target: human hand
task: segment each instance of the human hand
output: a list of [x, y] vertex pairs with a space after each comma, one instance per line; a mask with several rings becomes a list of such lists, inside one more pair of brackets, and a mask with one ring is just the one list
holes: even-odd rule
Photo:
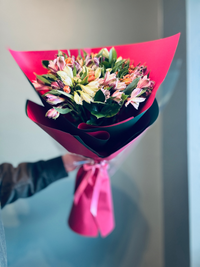
[[79, 166], [86, 163], [91, 163], [92, 165], [93, 161], [93, 160], [80, 155], [74, 154], [68, 154], [70, 153], [63, 155], [62, 158], [63, 163], [66, 171], [69, 172], [73, 171], [74, 170]]

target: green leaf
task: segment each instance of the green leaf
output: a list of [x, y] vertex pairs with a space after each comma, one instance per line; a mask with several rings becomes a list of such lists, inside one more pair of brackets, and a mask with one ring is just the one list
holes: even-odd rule
[[57, 55], [59, 56], [63, 56], [62, 52], [59, 50]]
[[67, 50], [68, 52], [69, 57], [71, 57], [71, 54], [69, 49]]
[[90, 104], [84, 101], [83, 100], [83, 104], [86, 109], [91, 112], [99, 112], [98, 105], [99, 104], [91, 103]]
[[91, 125], [97, 125], [96, 121], [92, 120], [88, 120], [86, 123], [86, 124]]
[[73, 99], [73, 96], [72, 95], [60, 90], [58, 90], [54, 89], [42, 95], [42, 97], [46, 96], [46, 94], [61, 95], [61, 94], [66, 96], [72, 99]]
[[91, 114], [95, 116], [97, 119], [105, 117], [105, 115], [99, 112], [92, 111]]
[[87, 55], [87, 52], [83, 49], [82, 49], [84, 56], [85, 59]]
[[88, 77], [86, 77], [79, 83], [83, 85], [89, 84], [88, 83]]
[[135, 89], [140, 79], [140, 77], [135, 79], [122, 91], [127, 95], [130, 95], [132, 93], [133, 89]]
[[87, 76], [88, 72], [86, 67], [85, 71], [86, 70], [81, 76], [81, 80], [85, 80], [83, 79]]
[[113, 46], [110, 50], [109, 55], [109, 63], [113, 63], [112, 62], [117, 60], [117, 53], [114, 47]]
[[72, 111], [72, 109], [66, 108], [62, 108], [52, 107], [61, 114], [66, 114]]
[[97, 101], [93, 101], [93, 103], [98, 104], [105, 105], [105, 102]]
[[104, 61], [101, 63], [105, 68], [106, 69], [111, 67], [111, 64], [109, 62], [105, 61]]
[[65, 59], [69, 58], [68, 57], [66, 53], [62, 52], [64, 56]]
[[82, 50], [78, 49], [78, 53], [80, 58], [82, 59], [81, 51]]
[[72, 99], [73, 99], [73, 96], [70, 94], [60, 90], [55, 90], [61, 94], [66, 96]]
[[128, 74], [128, 68], [123, 68], [119, 73], [119, 78], [121, 78]]
[[94, 97], [94, 101], [104, 102], [105, 100], [105, 96], [101, 90], [98, 90]]
[[46, 96], [46, 94], [60, 95], [59, 91], [58, 93], [57, 90], [52, 90], [50, 91], [49, 91], [42, 95], [42, 97]]
[[123, 94], [122, 93], [121, 98], [123, 102], [124, 104], [124, 102], [128, 97], [128, 95]]
[[115, 116], [119, 111], [121, 107], [118, 103], [114, 102], [110, 103], [109, 103], [102, 108], [101, 113], [102, 114], [107, 118], [109, 118]]
[[74, 64], [73, 75], [74, 76], [76, 76], [77, 70], [75, 65]]
[[47, 79], [44, 77], [42, 76], [44, 75], [36, 75], [37, 79], [38, 79], [46, 84], [51, 85], [51, 82]]
[[44, 68], [48, 69], [49, 61], [47, 60], [42, 60], [42, 64]]
[[105, 75], [105, 69], [104, 65], [101, 69], [101, 76], [104, 77]]
[[126, 60], [121, 60], [116, 63], [115, 64], [112, 71], [115, 72], [118, 70], [119, 72], [122, 67], [122, 65], [125, 61]]
[[51, 74], [44, 74], [46, 75], [41, 75], [44, 77], [51, 80], [56, 81], [57, 79], [57, 77], [55, 75]]

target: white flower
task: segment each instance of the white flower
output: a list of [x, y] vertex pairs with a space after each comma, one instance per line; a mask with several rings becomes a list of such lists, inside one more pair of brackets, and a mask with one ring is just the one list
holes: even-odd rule
[[80, 96], [81, 94], [82, 99], [88, 103], [89, 103], [93, 102], [93, 98], [91, 96], [84, 92], [79, 90]]
[[122, 57], [121, 56], [117, 58], [116, 63], [122, 60]]
[[109, 53], [107, 48], [102, 48], [104, 49], [101, 49], [100, 53], [102, 53], [103, 57], [108, 58], [109, 58]]
[[99, 78], [101, 75], [101, 68], [98, 67], [95, 71], [95, 78]]
[[66, 67], [62, 70], [67, 73], [67, 74], [72, 80], [73, 76], [73, 72], [71, 67], [67, 66], [64, 66]]
[[82, 99], [77, 92], [74, 92], [74, 100], [78, 105], [82, 105], [83, 103], [82, 104]]
[[57, 73], [61, 78], [61, 79], [65, 85], [72, 86], [73, 82], [71, 77], [64, 71], [58, 71]]
[[83, 92], [84, 92], [92, 97], [94, 97], [96, 92], [100, 89], [96, 88], [93, 88], [87, 85], [88, 86], [80, 85], [81, 88]]

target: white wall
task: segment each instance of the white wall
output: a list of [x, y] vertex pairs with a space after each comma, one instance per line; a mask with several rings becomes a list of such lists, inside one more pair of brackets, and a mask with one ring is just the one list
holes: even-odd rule
[[[160, 38], [162, 33], [161, 8], [160, 0], [103, 0], [99, 1], [95, 0], [60, 0], [56, 1], [50, 0], [0, 0], [0, 56], [1, 60], [0, 69], [0, 108], [1, 112], [0, 121], [0, 162], [10, 162], [16, 165], [22, 161], [35, 161], [41, 159], [47, 159], [65, 153], [63, 148], [26, 117], [25, 112], [25, 100], [30, 99], [39, 103], [39, 99], [6, 49], [8, 46], [15, 50], [33, 50], [88, 47], [139, 42]], [[112, 245], [110, 256], [105, 252], [102, 256], [102, 263], [91, 259], [87, 266], [107, 266], [121, 255], [121, 260], [117, 261], [115, 266], [131, 267], [144, 266], [163, 267], [163, 235], [162, 206], [161, 117], [147, 132], [136, 147], [111, 179], [112, 183], [116, 216], [116, 229], [112, 236], [103, 241], [99, 238], [95, 241], [78, 238], [67, 229], [63, 221], [63, 232], [57, 231], [61, 240], [53, 239], [61, 251], [60, 242], [69, 242], [64, 245], [74, 244], [67, 248], [75, 251], [87, 243], [90, 250], [94, 251], [94, 242], [99, 244], [100, 254], [104, 246]], [[45, 220], [43, 214], [46, 209], [44, 203], [48, 202], [53, 205], [51, 198], [52, 194], [59, 194], [60, 198], [53, 202], [63, 205], [63, 209], [56, 215], [64, 220], [72, 199], [74, 173], [69, 180], [57, 182], [48, 189], [29, 200], [20, 201], [5, 208], [3, 213], [7, 239], [8, 255], [10, 266], [17, 267], [31, 266], [30, 260], [36, 266], [52, 266], [53, 260], [63, 266], [78, 266], [69, 255], [67, 261], [60, 262], [60, 252], [54, 254], [55, 258], [50, 262], [45, 258], [43, 243], [40, 239], [42, 228], [35, 232], [30, 220], [36, 220], [38, 226], [44, 219], [47, 228], [51, 226], [51, 221]], [[57, 211], [58, 207], [53, 207], [52, 213]], [[68, 202], [66, 209], [63, 200]], [[50, 238], [51, 232], [49, 232], [46, 238]], [[24, 251], [20, 250], [19, 246], [24, 247]], [[38, 213], [36, 204], [40, 206]], [[66, 186], [66, 192], [62, 188]], [[30, 239], [27, 246], [27, 238]]]

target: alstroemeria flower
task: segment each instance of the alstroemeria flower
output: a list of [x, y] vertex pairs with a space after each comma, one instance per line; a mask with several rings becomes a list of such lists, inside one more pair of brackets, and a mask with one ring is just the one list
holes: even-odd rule
[[69, 57], [65, 59], [66, 66], [67, 65], [71, 67], [74, 65], [74, 60], [75, 62], [74, 58], [70, 57]]
[[127, 87], [126, 86], [125, 82], [120, 82], [119, 79], [117, 79], [116, 84], [114, 88], [115, 89], [119, 90], [123, 90]]
[[94, 65], [99, 66], [99, 58], [96, 57], [92, 58], [91, 58], [87, 56], [86, 59], [86, 63], [84, 64], [88, 67], [92, 67]]
[[73, 72], [71, 67], [67, 66], [62, 70], [72, 79], [73, 77]]
[[65, 99], [58, 96], [57, 96], [50, 94], [46, 94], [45, 96], [47, 97], [46, 101], [51, 104], [54, 105], [56, 105], [57, 104], [65, 101]]
[[95, 78], [99, 78], [101, 75], [101, 68], [98, 67], [95, 71]]
[[79, 92], [81, 96], [82, 99], [88, 103], [89, 103], [93, 102], [93, 98], [91, 96], [84, 92], [80, 90], [79, 91]]
[[144, 76], [144, 77], [140, 79], [137, 85], [137, 88], [142, 88], [140, 89], [147, 87], [151, 87], [155, 84], [154, 83], [152, 80], [151, 82], [149, 78], [147, 78], [147, 75]]
[[106, 89], [101, 88], [101, 90], [104, 94], [105, 98], [105, 101], [110, 98], [110, 91]]
[[140, 66], [136, 66], [132, 72], [131, 70], [131, 77], [133, 77], [133, 79], [134, 79], [140, 76], [144, 76], [146, 74], [147, 68], [146, 66], [142, 65]]
[[54, 61], [55, 65], [56, 63], [60, 71], [61, 69], [61, 71], [65, 68], [66, 62], [65, 64], [65, 60], [63, 56], [61, 56], [57, 57]]
[[128, 74], [124, 76], [121, 80], [121, 82], [125, 83], [126, 86], [130, 84], [133, 80], [135, 76], [131, 74]]
[[99, 81], [98, 80], [94, 80], [96, 81], [93, 81], [87, 84], [87, 86], [91, 87], [92, 88], [96, 88], [98, 90], [99, 85]]
[[69, 86], [67, 85], [65, 85], [63, 89], [64, 92], [69, 93], [71, 92], [71, 90]]
[[[72, 83], [72, 78], [68, 75], [69, 74], [64, 71], [58, 71], [57, 73], [61, 78], [62, 81], [65, 85], [72, 86], [73, 82]], [[66, 67], [70, 68], [71, 69], [70, 67], [66, 66], [65, 68], [67, 71]], [[73, 73], [72, 74], [73, 76]]]
[[138, 88], [137, 88], [133, 90], [131, 94], [130, 98], [127, 98], [127, 101], [125, 105], [126, 107], [131, 103], [137, 110], [139, 106], [139, 102], [140, 103], [145, 101], [145, 98], [141, 97], [136, 97], [141, 93], [142, 89]]
[[122, 57], [121, 56], [117, 58], [116, 63], [122, 60]]
[[83, 103], [82, 104], [82, 99], [77, 92], [74, 92], [74, 100], [78, 105], [82, 105]]
[[51, 61], [49, 61], [48, 68], [54, 73], [56, 73], [59, 69], [56, 63], [57, 62]]
[[123, 93], [124, 92], [120, 92], [119, 90], [117, 90], [112, 94], [112, 98], [113, 97], [115, 98], [113, 100], [119, 103], [121, 101], [121, 97]]
[[52, 82], [51, 85], [52, 88], [55, 89], [60, 89], [61, 88], [57, 82]]
[[99, 83], [100, 85], [109, 86], [111, 87], [112, 86], [114, 87], [116, 84], [116, 73], [109, 74], [111, 73], [108, 71], [107, 71], [104, 78], [99, 79]]
[[101, 49], [99, 53], [102, 53], [103, 57], [108, 58], [109, 58], [109, 53], [107, 48], [102, 48], [104, 49]]
[[42, 83], [38, 80], [39, 81], [35, 80], [37, 81], [33, 81], [33, 83], [32, 83], [37, 91], [46, 90], [50, 90], [50, 87]]
[[94, 87], [90, 87], [89, 84], [85, 86], [84, 85], [80, 85], [81, 88], [83, 92], [84, 92], [90, 96], [93, 97], [95, 96], [95, 94], [99, 89]]
[[45, 116], [49, 118], [56, 119], [59, 117], [60, 113], [53, 108], [51, 109], [50, 109], [46, 112]]

